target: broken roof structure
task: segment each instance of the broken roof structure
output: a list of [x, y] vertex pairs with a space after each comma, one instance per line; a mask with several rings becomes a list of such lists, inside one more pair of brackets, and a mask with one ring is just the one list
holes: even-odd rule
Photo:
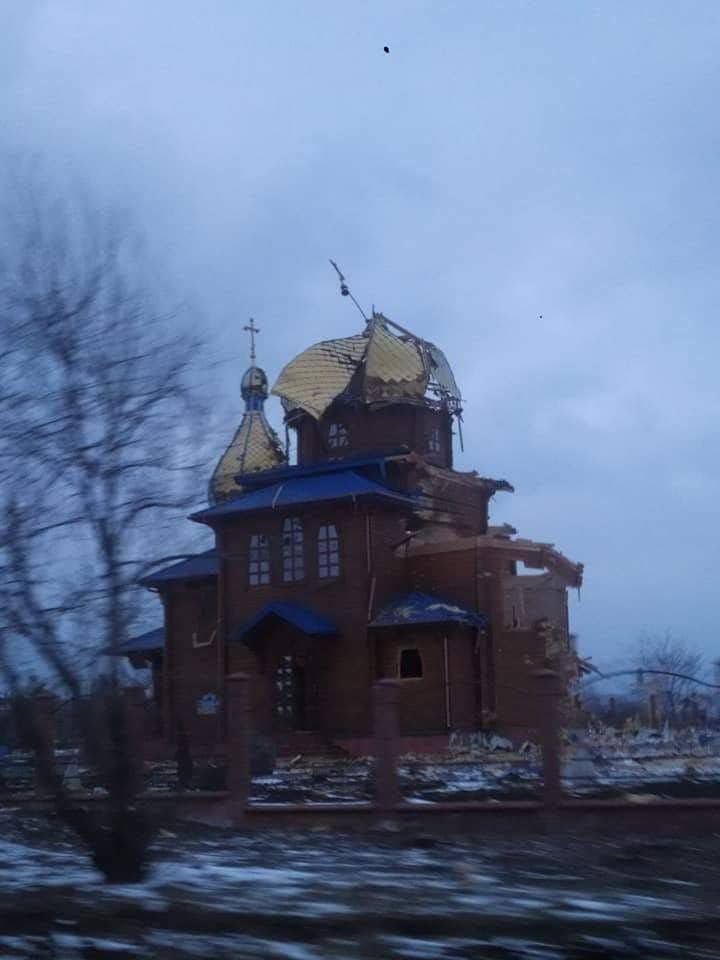
[[435, 345], [412, 334], [379, 313], [373, 313], [363, 334], [315, 343], [286, 364], [270, 392], [281, 398], [287, 413], [300, 409], [316, 419], [320, 418], [335, 401], [358, 401], [368, 404], [403, 401], [408, 403], [429, 402], [445, 406], [453, 413], [460, 414], [461, 396], [450, 366], [443, 352]]
[[567, 558], [550, 543], [540, 543], [528, 539], [515, 537], [505, 532], [500, 534], [490, 531], [486, 534], [470, 536], [457, 536], [437, 535], [435, 530], [430, 528], [419, 531], [402, 549], [405, 556], [435, 555], [458, 551], [475, 550], [491, 554], [506, 561], [519, 562], [530, 568], [551, 571], [568, 587], [578, 588], [582, 586], [584, 564], [575, 563]]
[[550, 544], [524, 539], [510, 525], [490, 526], [490, 502], [499, 493], [514, 491], [509, 481], [454, 468], [454, 451], [461, 415], [461, 394], [443, 351], [374, 310], [360, 333], [310, 345], [282, 369], [271, 391], [282, 400], [287, 437], [294, 433], [293, 464], [264, 415], [269, 380], [255, 362], [254, 321], [246, 328], [251, 334], [250, 365], [242, 377], [243, 418], [211, 476], [209, 505], [191, 516], [211, 530], [215, 549], [190, 557], [166, 557], [142, 582], [162, 598], [164, 627], [133, 639], [122, 652], [135, 663], [150, 664], [165, 737], [172, 741], [180, 721], [193, 742], [211, 751], [233, 724], [226, 707], [225, 681], [241, 672], [250, 678], [252, 724], [257, 733], [281, 737], [288, 750], [305, 750], [307, 740], [360, 751], [372, 726], [371, 685], [379, 678], [397, 680], [402, 734], [447, 738], [453, 730], [505, 729], [525, 738], [538, 719], [529, 695], [537, 668], [552, 666], [569, 692], [583, 668], [569, 627], [568, 588], [581, 586], [584, 571]]

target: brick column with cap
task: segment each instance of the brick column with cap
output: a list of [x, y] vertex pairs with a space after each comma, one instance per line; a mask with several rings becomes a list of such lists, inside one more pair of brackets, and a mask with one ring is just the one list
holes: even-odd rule
[[378, 808], [385, 811], [393, 810], [401, 801], [397, 765], [399, 750], [399, 725], [398, 720], [399, 698], [399, 683], [390, 679], [383, 679], [375, 682], [373, 690], [375, 762], [374, 770], [375, 778], [375, 801]]
[[555, 671], [548, 669], [540, 669], [535, 674], [535, 686], [537, 693], [538, 724], [542, 751], [543, 791], [543, 803], [548, 811], [555, 811], [562, 801], [560, 703], [563, 692], [561, 678]]
[[235, 673], [226, 676], [227, 714], [227, 786], [230, 817], [236, 823], [243, 819], [248, 799], [250, 780], [250, 722], [249, 677], [246, 673]]
[[138, 685], [134, 685], [123, 689], [123, 697], [126, 721], [128, 758], [131, 780], [130, 788], [133, 794], [141, 793], [144, 789], [144, 763], [145, 741], [146, 697], [144, 688]]
[[[45, 761], [51, 769], [54, 764], [55, 742], [55, 713], [57, 702], [55, 695], [48, 690], [39, 690], [33, 698], [33, 714], [38, 733], [44, 745]], [[38, 769], [36, 769], [35, 778], [35, 791], [40, 794], [46, 793], [48, 787]]]

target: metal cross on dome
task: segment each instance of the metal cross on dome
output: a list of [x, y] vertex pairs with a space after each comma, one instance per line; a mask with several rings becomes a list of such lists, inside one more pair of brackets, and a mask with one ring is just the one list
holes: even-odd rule
[[250, 359], [252, 364], [254, 364], [256, 359], [255, 344], [255, 334], [260, 332], [260, 328], [256, 327], [253, 317], [250, 321], [249, 325], [245, 325], [243, 329], [250, 333], [251, 340]]

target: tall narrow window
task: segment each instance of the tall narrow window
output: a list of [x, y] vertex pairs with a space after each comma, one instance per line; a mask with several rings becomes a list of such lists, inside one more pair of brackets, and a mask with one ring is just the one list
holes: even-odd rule
[[250, 537], [248, 576], [249, 586], [255, 586], [270, 584], [270, 553], [268, 537], [263, 534], [255, 534]]
[[440, 431], [438, 427], [433, 427], [427, 439], [427, 452], [434, 454], [438, 454], [441, 453], [441, 442]]
[[334, 422], [329, 425], [328, 432], [328, 444], [331, 449], [337, 449], [344, 448], [349, 446], [349, 436], [347, 428], [343, 423]]
[[296, 517], [284, 519], [283, 528], [283, 546], [282, 550], [283, 562], [283, 581], [288, 582], [302, 580], [304, 576], [304, 550], [302, 525], [300, 519]]
[[338, 577], [340, 573], [339, 539], [336, 526], [333, 524], [321, 525], [318, 532], [318, 577], [324, 579]]

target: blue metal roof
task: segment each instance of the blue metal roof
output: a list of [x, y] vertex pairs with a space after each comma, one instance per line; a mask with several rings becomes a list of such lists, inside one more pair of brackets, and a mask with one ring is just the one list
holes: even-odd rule
[[338, 630], [334, 623], [323, 616], [307, 608], [291, 602], [270, 602], [258, 611], [254, 616], [233, 630], [231, 636], [231, 640], [241, 640], [265, 619], [273, 616], [282, 620], [308, 635], [313, 636], [330, 636], [338, 634]]
[[453, 603], [423, 592], [416, 591], [393, 600], [382, 608], [371, 622], [369, 626], [378, 627], [453, 622], [463, 623], [472, 626], [484, 628], [488, 625], [488, 618], [483, 614], [477, 613]]
[[129, 639], [122, 644], [117, 649], [117, 653], [125, 655], [133, 653], [147, 652], [163, 650], [165, 643], [165, 634], [164, 627], [159, 627]]
[[388, 458], [401, 453], [407, 453], [407, 448], [399, 448], [396, 452], [381, 454], [368, 454], [320, 462], [282, 466], [263, 471], [246, 474], [239, 474], [236, 478], [237, 482], [245, 489], [251, 489], [271, 484], [281, 480], [304, 477], [320, 474], [373, 466], [378, 467], [382, 477], [385, 472], [385, 464]]
[[332, 473], [290, 479], [244, 493], [230, 500], [191, 515], [191, 519], [203, 522], [217, 518], [266, 509], [273, 509], [317, 502], [353, 498], [377, 498], [410, 505], [415, 502], [412, 498], [351, 470], [345, 470]]
[[153, 586], [178, 580], [196, 579], [216, 576], [219, 571], [219, 561], [215, 549], [211, 549], [202, 553], [161, 569], [139, 580], [140, 584], [147, 586]]

